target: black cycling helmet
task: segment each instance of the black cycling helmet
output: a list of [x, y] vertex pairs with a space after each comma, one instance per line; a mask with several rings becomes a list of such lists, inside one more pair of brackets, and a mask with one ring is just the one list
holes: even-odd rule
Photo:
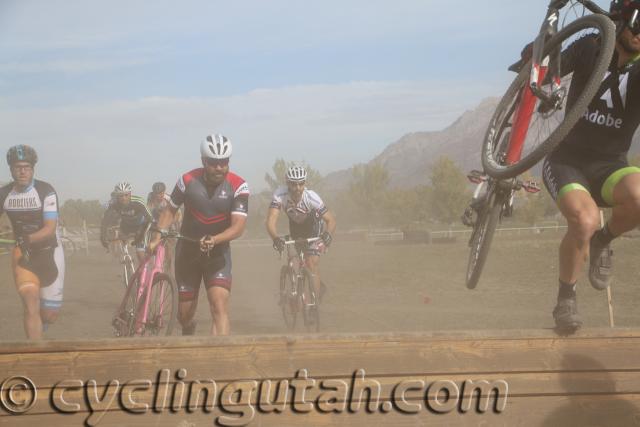
[[36, 164], [38, 159], [36, 151], [30, 146], [20, 144], [22, 145], [17, 145], [10, 148], [7, 153], [7, 162], [10, 166], [14, 163], [20, 161], [28, 162], [33, 166]]
[[158, 194], [166, 191], [166, 187], [164, 183], [162, 182], [157, 182], [152, 185], [152, 192], [156, 194]]
[[623, 21], [636, 36], [640, 31], [640, 0], [612, 0], [610, 7], [611, 18], [617, 21]]

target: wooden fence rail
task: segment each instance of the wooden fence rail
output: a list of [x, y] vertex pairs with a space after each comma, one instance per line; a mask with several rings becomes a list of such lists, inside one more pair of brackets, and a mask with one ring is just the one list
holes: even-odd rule
[[559, 337], [551, 331], [521, 331], [361, 334], [356, 335], [196, 337], [182, 338], [13, 343], [0, 343], [0, 426], [132, 426], [271, 425], [380, 425], [627, 426], [640, 425], [640, 329], [605, 329], [583, 331], [571, 337]]

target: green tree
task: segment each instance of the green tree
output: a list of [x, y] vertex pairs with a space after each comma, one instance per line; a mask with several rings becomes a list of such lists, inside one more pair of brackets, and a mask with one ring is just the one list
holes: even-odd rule
[[355, 209], [357, 216], [367, 225], [381, 224], [384, 215], [381, 209], [385, 202], [389, 183], [389, 176], [387, 171], [383, 165], [378, 163], [356, 165], [352, 170], [352, 179], [348, 190], [349, 198]]
[[272, 193], [280, 186], [285, 184], [285, 179], [286, 171], [292, 166], [303, 166], [307, 172], [307, 187], [318, 191], [322, 184], [323, 178], [319, 171], [313, 168], [306, 162], [301, 162], [286, 161], [281, 158], [277, 158], [272, 167], [272, 171], [273, 175], [269, 173], [265, 173], [265, 180]]
[[470, 192], [468, 188], [466, 177], [459, 167], [448, 157], [442, 155], [433, 165], [430, 178], [431, 182], [431, 211], [435, 219], [447, 224], [451, 224], [458, 220], [465, 207], [468, 203], [470, 198]]
[[81, 199], [67, 199], [60, 209], [60, 217], [65, 226], [81, 226], [83, 221], [86, 221], [88, 225], [96, 225], [100, 224], [105, 209], [98, 200], [90, 200], [86, 201]]

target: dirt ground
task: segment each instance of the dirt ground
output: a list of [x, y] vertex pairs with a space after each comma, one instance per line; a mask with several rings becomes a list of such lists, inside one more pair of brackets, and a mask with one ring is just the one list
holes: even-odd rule
[[[449, 244], [384, 245], [336, 240], [329, 253], [322, 258], [321, 271], [329, 289], [321, 307], [321, 332], [430, 331], [452, 329], [518, 329], [549, 328], [553, 326], [551, 314], [555, 301], [557, 285], [557, 249], [562, 232], [546, 232], [539, 235], [513, 236], [497, 236], [484, 273], [476, 290], [465, 289], [464, 280], [468, 250], [464, 238]], [[95, 245], [90, 254], [76, 253], [68, 259], [61, 318], [45, 334], [48, 339], [87, 339], [112, 337], [111, 319], [123, 293], [118, 262]], [[231, 300], [231, 326], [233, 334], [269, 334], [286, 332], [277, 301], [277, 282], [281, 262], [276, 253], [268, 246], [249, 247], [237, 245], [233, 250], [233, 286]], [[640, 239], [620, 238], [614, 244], [615, 279], [612, 290], [616, 326], [640, 326], [640, 264], [638, 258]], [[0, 341], [23, 340], [22, 307], [11, 277], [8, 256], [0, 258], [0, 304], [3, 320], [0, 327]], [[606, 293], [593, 290], [585, 278], [579, 282], [578, 300], [585, 327], [606, 327], [608, 323]], [[210, 327], [210, 316], [205, 294], [201, 291], [197, 316], [197, 335], [208, 334]]]

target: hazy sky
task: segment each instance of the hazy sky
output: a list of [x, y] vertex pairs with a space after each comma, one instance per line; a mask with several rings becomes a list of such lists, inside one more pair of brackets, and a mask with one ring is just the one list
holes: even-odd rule
[[[484, 0], [480, 2], [347, 0], [314, 2], [296, 0], [179, 1], [0, 0], [0, 139], [3, 152], [12, 144], [33, 144], [41, 157], [35, 175], [53, 184], [62, 200], [81, 197], [105, 200], [117, 180], [130, 180], [137, 194], [146, 194], [152, 182], [163, 179], [171, 188], [179, 174], [199, 165], [199, 143], [208, 133], [221, 132], [233, 141], [232, 170], [244, 177], [255, 191], [265, 188], [263, 176], [277, 158], [306, 161], [325, 174], [369, 159], [407, 132], [442, 129], [485, 97], [500, 95], [512, 77], [505, 67], [518, 57], [521, 47], [536, 34], [548, 0]], [[10, 180], [9, 169], [3, 166], [0, 180]]]

